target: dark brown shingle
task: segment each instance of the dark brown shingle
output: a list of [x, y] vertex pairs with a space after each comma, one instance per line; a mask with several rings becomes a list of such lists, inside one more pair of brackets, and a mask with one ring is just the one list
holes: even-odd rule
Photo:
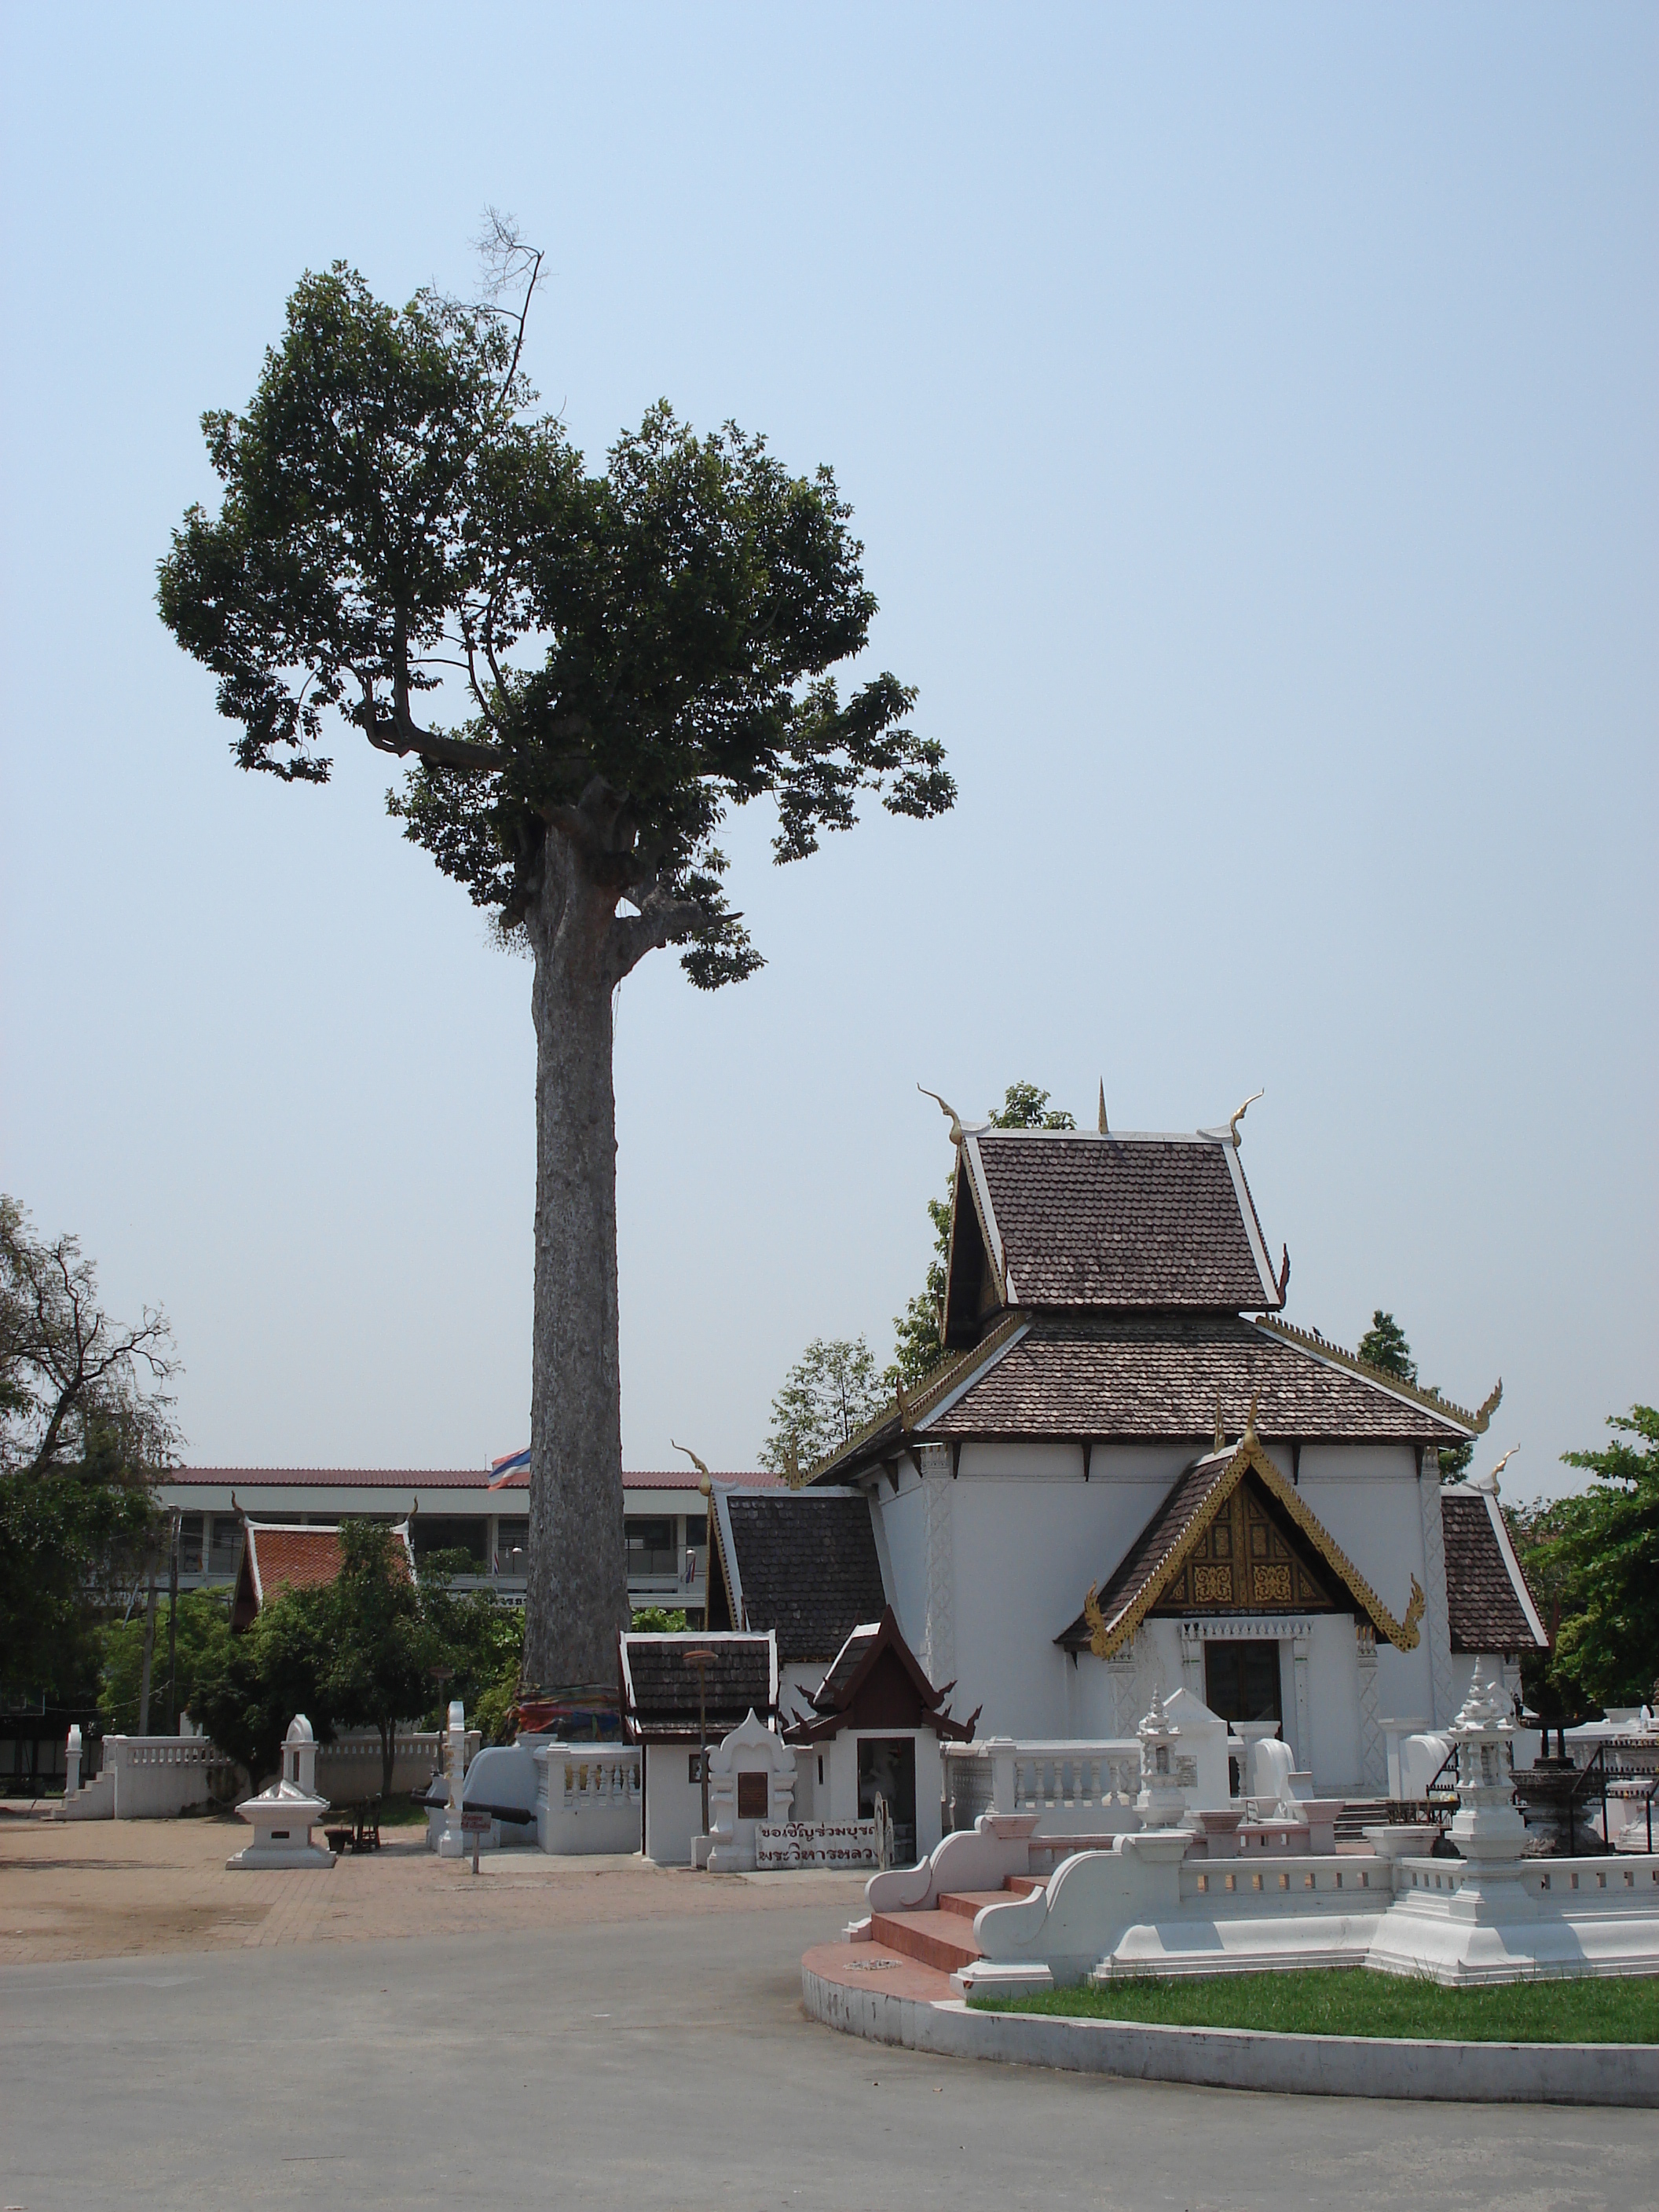
[[[1494, 1529], [1486, 1497], [1480, 1492], [1459, 1489], [1443, 1491], [1441, 1498], [1450, 1639], [1453, 1649], [1469, 1653], [1495, 1655], [1547, 1648], [1547, 1640], [1535, 1632], [1515, 1586], [1505, 1543]], [[1516, 1560], [1513, 1572], [1525, 1577]]]
[[861, 1495], [842, 1497], [786, 1492], [770, 1495], [731, 1495], [724, 1502], [732, 1536], [736, 1577], [749, 1629], [775, 1631], [781, 1662], [830, 1662], [857, 1625], [879, 1620], [886, 1601], [868, 1501]]
[[1468, 1431], [1425, 1408], [1243, 1318], [1224, 1316], [1036, 1316], [1030, 1328], [941, 1413], [924, 1419], [918, 1433], [924, 1440], [1009, 1435], [1143, 1442], [1194, 1440], [1213, 1431], [1218, 1390], [1224, 1434], [1236, 1438], [1243, 1428], [1253, 1395], [1259, 1398], [1257, 1428], [1266, 1438], [1454, 1444]]
[[1218, 1139], [1170, 1136], [1103, 1137], [992, 1131], [973, 1135], [1018, 1304], [1042, 1306], [1269, 1310], [1280, 1303], [1258, 1250], [1259, 1231], [1240, 1175], [1236, 1185], [1231, 1146]]
[[764, 1720], [775, 1711], [773, 1640], [765, 1635], [728, 1636], [686, 1634], [627, 1634], [621, 1638], [625, 1719], [630, 1736], [637, 1739], [697, 1738], [699, 1725], [699, 1671], [687, 1662], [687, 1652], [708, 1650], [714, 1656], [707, 1671], [707, 1723], [711, 1741], [740, 1724], [751, 1709]]

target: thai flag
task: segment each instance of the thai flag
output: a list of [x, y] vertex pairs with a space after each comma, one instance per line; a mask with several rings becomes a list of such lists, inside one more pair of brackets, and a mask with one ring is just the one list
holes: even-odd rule
[[531, 1449], [527, 1446], [519, 1452], [495, 1459], [491, 1463], [489, 1489], [494, 1490], [501, 1486], [518, 1473], [529, 1471], [531, 1458]]

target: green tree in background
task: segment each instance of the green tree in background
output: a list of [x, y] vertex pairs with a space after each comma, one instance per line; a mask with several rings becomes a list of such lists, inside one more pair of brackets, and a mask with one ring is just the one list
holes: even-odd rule
[[384, 1524], [349, 1520], [340, 1526], [342, 1567], [334, 1582], [317, 1595], [323, 1642], [319, 1686], [334, 1725], [374, 1726], [380, 1739], [383, 1797], [392, 1794], [397, 1727], [424, 1713], [434, 1701], [435, 1667], [454, 1666], [459, 1640], [446, 1635], [429, 1596], [426, 1603], [401, 1543]]
[[772, 1403], [770, 1429], [759, 1455], [763, 1466], [793, 1481], [803, 1478], [815, 1462], [837, 1449], [880, 1411], [887, 1400], [882, 1379], [864, 1336], [853, 1340], [813, 1339], [791, 1370]]
[[[178, 1708], [199, 1722], [196, 1699], [202, 1686], [222, 1674], [228, 1658], [231, 1640], [228, 1605], [222, 1593], [198, 1590], [181, 1593], [178, 1601], [176, 1648], [176, 1698]], [[145, 1621], [140, 1614], [109, 1625], [102, 1632], [98, 1710], [106, 1733], [132, 1733], [139, 1727]], [[154, 1650], [158, 1668], [168, 1648], [169, 1603], [164, 1598], [158, 1606], [154, 1633]]]
[[1595, 1480], [1587, 1492], [1553, 1503], [1534, 1547], [1540, 1578], [1559, 1615], [1550, 1673], [1558, 1686], [1597, 1711], [1609, 1705], [1659, 1702], [1659, 1409], [1638, 1403], [1627, 1414], [1607, 1417], [1618, 1438], [1601, 1450], [1565, 1453], [1563, 1463], [1587, 1471]]
[[[1370, 1365], [1414, 1386], [1418, 1384], [1418, 1370], [1405, 1334], [1391, 1313], [1374, 1309], [1371, 1326], [1360, 1340], [1356, 1356]], [[1441, 1448], [1439, 1454], [1440, 1477], [1443, 1483], [1460, 1480], [1471, 1462], [1474, 1447], [1471, 1440]]]
[[268, 1601], [250, 1628], [228, 1638], [216, 1666], [205, 1669], [194, 1686], [192, 1712], [218, 1749], [246, 1768], [255, 1790], [280, 1768], [282, 1748], [289, 1724], [298, 1712], [307, 1715], [319, 1743], [332, 1741], [337, 1714], [324, 1686], [329, 1660], [328, 1590], [315, 1589], [283, 1590]]
[[130, 1607], [165, 1541], [166, 1522], [152, 1496], [155, 1479], [174, 1459], [179, 1439], [164, 1385], [178, 1370], [165, 1313], [148, 1308], [137, 1326], [118, 1324], [100, 1303], [95, 1269], [71, 1235], [48, 1243], [33, 1234], [27, 1213], [15, 1198], [0, 1194], [0, 1686], [64, 1707], [90, 1707], [98, 1692], [100, 1630]]
[[[902, 1313], [895, 1317], [896, 1357], [882, 1378], [890, 1393], [897, 1381], [911, 1388], [947, 1357], [940, 1336], [955, 1175], [954, 1158], [945, 1196], [927, 1200], [928, 1215], [934, 1231], [934, 1249], [928, 1263], [923, 1290], [913, 1296]], [[996, 1128], [1075, 1129], [1076, 1122], [1070, 1114], [1049, 1108], [1049, 1093], [1027, 1082], [1009, 1085], [1001, 1109], [990, 1109], [988, 1118]]]

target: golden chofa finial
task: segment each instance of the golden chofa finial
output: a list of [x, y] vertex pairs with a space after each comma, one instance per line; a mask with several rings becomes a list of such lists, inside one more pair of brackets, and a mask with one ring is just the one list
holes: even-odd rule
[[1218, 1389], [1216, 1397], [1213, 1442], [1213, 1450], [1218, 1455], [1224, 1451], [1225, 1443], [1223, 1419], [1221, 1391]]
[[1260, 1443], [1257, 1431], [1259, 1401], [1259, 1393], [1253, 1391], [1247, 1420], [1244, 1440], [1255, 1443]]
[[1229, 1119], [1229, 1135], [1236, 1151], [1241, 1147], [1242, 1139], [1239, 1126], [1249, 1106], [1265, 1095], [1265, 1089], [1259, 1091], [1245, 1100]]
[[671, 1443], [673, 1449], [689, 1458], [703, 1479], [712, 1480], [710, 1472], [700, 1457], [688, 1448], [680, 1446], [671, 1436]]
[[928, 1090], [918, 1082], [916, 1088], [921, 1094], [934, 1099], [950, 1122], [950, 1134], [952, 1145], [960, 1149], [964, 1140], [964, 1133], [958, 1116], [953, 1108], [939, 1095]]
[[1103, 1077], [1100, 1083], [1098, 1103], [1097, 1125], [1098, 1134], [1104, 1136], [1109, 1133]]

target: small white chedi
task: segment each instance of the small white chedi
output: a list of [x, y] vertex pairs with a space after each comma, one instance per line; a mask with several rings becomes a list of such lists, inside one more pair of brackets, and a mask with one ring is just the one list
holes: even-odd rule
[[301, 1713], [290, 1723], [283, 1745], [282, 1777], [270, 1787], [237, 1806], [237, 1814], [255, 1830], [253, 1841], [226, 1862], [228, 1869], [331, 1868], [336, 1854], [314, 1842], [311, 1832], [313, 1825], [330, 1808], [316, 1793], [314, 1779], [317, 1746], [309, 1718]]

